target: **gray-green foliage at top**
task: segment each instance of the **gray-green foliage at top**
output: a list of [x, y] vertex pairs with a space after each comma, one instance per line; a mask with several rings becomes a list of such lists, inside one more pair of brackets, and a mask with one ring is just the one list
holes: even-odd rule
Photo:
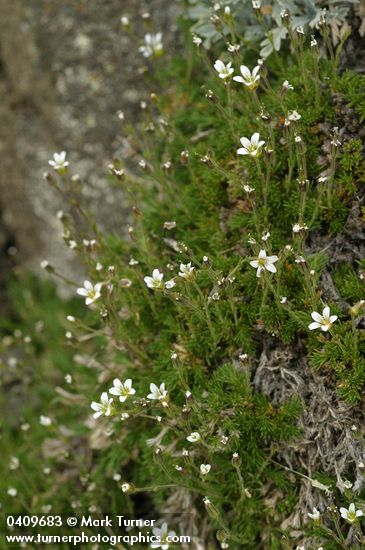
[[[283, 21], [282, 15], [285, 10], [291, 14], [291, 27], [294, 31], [298, 26], [302, 26], [307, 30], [313, 32], [317, 27], [321, 16], [325, 13], [327, 22], [330, 26], [334, 42], [338, 43], [344, 31], [349, 28], [346, 20], [352, 5], [357, 4], [357, 0], [320, 1], [306, 0], [276, 0], [267, 2], [246, 0], [229, 0], [222, 2], [214, 2], [210, 0], [188, 0], [187, 16], [193, 21], [192, 31], [204, 39], [206, 46], [225, 40], [229, 40], [234, 29], [233, 38], [238, 39], [252, 47], [260, 48], [259, 55], [266, 59], [274, 50], [278, 52], [288, 35], [288, 30]], [[230, 11], [229, 15], [224, 11], [227, 6]], [[256, 5], [256, 9], [252, 10], [251, 5]]]

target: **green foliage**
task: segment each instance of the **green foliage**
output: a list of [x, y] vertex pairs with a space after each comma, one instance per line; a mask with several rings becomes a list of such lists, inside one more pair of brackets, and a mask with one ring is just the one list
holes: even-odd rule
[[[173, 501], [185, 501], [185, 511], [195, 510], [201, 523], [208, 519], [206, 547], [227, 539], [232, 549], [281, 548], [284, 534], [290, 549], [300, 536], [281, 527], [297, 506], [303, 461], [293, 470], [281, 462], [283, 451], [301, 437], [298, 421], [303, 411], [305, 394], [273, 400], [254, 381], [260, 362], [268, 354], [273, 341], [284, 347], [294, 345], [299, 358], [309, 356], [314, 369], [320, 370], [351, 405], [361, 401], [365, 382], [364, 340], [361, 325], [363, 281], [358, 277], [356, 259], [345, 265], [326, 250], [345, 225], [364, 174], [364, 161], [359, 139], [338, 136], [339, 119], [333, 93], [343, 93], [347, 101], [355, 101], [362, 77], [338, 73], [335, 59], [327, 60], [296, 37], [291, 44], [293, 51], [261, 68], [260, 87], [254, 91], [232, 82], [225, 85], [214, 71], [207, 73], [195, 52], [188, 61], [179, 59], [159, 69], [161, 96], [154, 95], [146, 110], [143, 139], [136, 133], [128, 136], [136, 154], [146, 161], [139, 178], [122, 173], [123, 159], [116, 160], [111, 170], [114, 185], [123, 187], [132, 212], [129, 237], [105, 234], [90, 218], [90, 238], [97, 242], [85, 245], [73, 222], [72, 213], [63, 220], [66, 240], [72, 240], [91, 281], [103, 284], [88, 308], [75, 299], [63, 303], [51, 285], [33, 280], [10, 286], [15, 318], [2, 322], [4, 354], [20, 349], [24, 355], [14, 375], [3, 365], [10, 386], [26, 373], [25, 389], [38, 402], [21, 404], [19, 416], [4, 437], [7, 456], [17, 447], [23, 473], [2, 481], [3, 487], [14, 486], [28, 503], [33, 499], [24, 482], [34, 463], [52, 468], [52, 480], [43, 479], [39, 467], [36, 473], [38, 491], [36, 505], [41, 507], [55, 501], [62, 512], [96, 506], [96, 510], [120, 511], [121, 505], [132, 514], [173, 509]], [[135, 391], [103, 408], [106, 418], [90, 419], [90, 403], [112, 388], [115, 379], [132, 379]], [[257, 131], [265, 143], [256, 156], [237, 156], [241, 136], [249, 137]], [[81, 198], [68, 171], [61, 173], [57, 184], [73, 204]], [[322, 313], [327, 304], [336, 318], [309, 331], [312, 312]], [[143, 280], [156, 269], [165, 274], [162, 281], [155, 277], [153, 288]], [[51, 426], [39, 425], [40, 414], [52, 417]], [[28, 436], [19, 428], [24, 421], [32, 425]], [[21, 512], [24, 501], [12, 501], [11, 506]], [[328, 529], [320, 540], [336, 541]], [[64, 376], [72, 373], [71, 387], [65, 386]], [[262, 251], [274, 257], [262, 263]], [[212, 468], [205, 475], [200, 468], [208, 463]], [[65, 460], [71, 473], [64, 481]], [[230, 58], [237, 70], [241, 59]], [[190, 436], [196, 432], [201, 436], [194, 442]], [[288, 78], [294, 89], [282, 85]], [[20, 347], [24, 334], [31, 337]], [[201, 57], [210, 64], [205, 51]]]

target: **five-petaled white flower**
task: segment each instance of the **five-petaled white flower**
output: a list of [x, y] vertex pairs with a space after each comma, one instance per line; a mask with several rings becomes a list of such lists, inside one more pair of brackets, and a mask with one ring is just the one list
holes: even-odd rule
[[180, 264], [180, 269], [179, 276], [187, 280], [191, 280], [194, 276], [195, 275], [194, 270], [195, 270], [194, 266], [191, 265], [191, 262], [187, 263], [189, 264]]
[[201, 439], [201, 437], [199, 433], [197, 432], [192, 432], [186, 439], [190, 442], [194, 443], [200, 441]]
[[200, 471], [202, 475], [206, 475], [210, 472], [211, 468], [211, 465], [209, 464], [201, 464], [200, 467]]
[[168, 525], [164, 522], [159, 529], [158, 527], [153, 527], [152, 531], [156, 538], [157, 538], [158, 542], [153, 542], [149, 547], [154, 549], [161, 548], [161, 550], [168, 550], [173, 543], [172, 539], [176, 536], [176, 532], [171, 530], [170, 532], [168, 529]]
[[330, 308], [326, 305], [323, 310], [322, 315], [317, 312], [312, 312], [311, 316], [314, 321], [307, 327], [312, 330], [319, 328], [323, 331], [327, 332], [331, 328], [332, 324], [339, 318], [335, 315], [330, 315]]
[[276, 268], [274, 264], [279, 258], [275, 255], [271, 256], [267, 256], [265, 250], [260, 250], [259, 254], [257, 259], [251, 261], [250, 264], [252, 267], [257, 268], [256, 276], [259, 277], [261, 276], [261, 272], [266, 270], [270, 272], [275, 273], [276, 272]]
[[147, 33], [144, 38], [144, 45], [139, 48], [139, 52], [146, 58], [159, 56], [163, 54], [162, 33], [160, 32], [155, 34]]
[[247, 87], [252, 90], [258, 86], [260, 78], [259, 71], [260, 71], [260, 67], [258, 64], [251, 72], [247, 66], [241, 65], [240, 70], [242, 76], [237, 76], [233, 77], [233, 80], [242, 83]]
[[176, 284], [173, 279], [170, 280], [164, 283], [162, 281], [164, 274], [159, 271], [158, 269], [154, 269], [152, 275], [152, 277], [148, 276], [144, 277], [144, 282], [146, 283], [147, 287], [155, 290], [162, 289], [165, 287], [168, 289], [173, 288]]
[[225, 80], [229, 79], [234, 71], [235, 70], [231, 67], [232, 63], [230, 62], [226, 64], [224, 64], [221, 60], [217, 59], [214, 65], [215, 70], [219, 73], [218, 74], [219, 78]]
[[150, 394], [148, 394], [147, 398], [151, 400], [157, 400], [162, 402], [166, 402], [168, 392], [165, 387], [165, 383], [162, 383], [159, 388], [156, 384], [152, 383], [150, 385]]
[[76, 292], [80, 295], [85, 297], [86, 299], [85, 301], [86, 305], [89, 305], [96, 301], [99, 297], [100, 299], [101, 293], [102, 283], [96, 283], [94, 286], [90, 281], [86, 280], [84, 282], [84, 287], [82, 288], [78, 288]]
[[320, 514], [319, 510], [315, 507], [313, 507], [313, 509], [312, 513], [308, 513], [308, 515], [311, 519], [315, 520], [319, 520], [320, 518]]
[[108, 398], [108, 396], [107, 392], [103, 392], [100, 399], [100, 403], [98, 403], [94, 401], [90, 405], [93, 410], [96, 411], [93, 415], [94, 418], [97, 418], [101, 416], [101, 415], [110, 416], [111, 412], [111, 407], [113, 400], [113, 398]]
[[364, 515], [362, 510], [356, 510], [355, 504], [351, 503], [349, 506], [349, 510], [343, 507], [340, 508], [340, 513], [342, 518], [346, 519], [349, 523], [354, 523], [357, 519], [357, 518], [362, 516]]
[[50, 166], [52, 166], [54, 170], [59, 171], [64, 171], [70, 163], [66, 160], [66, 153], [67, 152], [63, 151], [59, 153], [54, 153], [53, 158], [53, 160], [49, 160], [48, 162]]
[[256, 132], [251, 136], [251, 140], [245, 137], [241, 137], [240, 140], [242, 147], [237, 150], [237, 154], [242, 155], [249, 155], [253, 157], [258, 157], [260, 152], [260, 148], [265, 144], [265, 141], [260, 141], [260, 137], [258, 132]]
[[124, 402], [129, 397], [127, 396], [133, 395], [137, 392], [135, 390], [132, 386], [132, 379], [128, 379], [123, 383], [117, 378], [113, 380], [113, 386], [109, 391], [110, 394], [114, 395], [119, 397], [120, 402]]

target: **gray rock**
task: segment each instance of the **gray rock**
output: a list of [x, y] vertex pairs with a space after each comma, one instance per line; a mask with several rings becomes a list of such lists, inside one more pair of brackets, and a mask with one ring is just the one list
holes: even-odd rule
[[48, 169], [48, 162], [54, 151], [67, 150], [73, 173], [78, 172], [86, 182], [84, 190], [99, 220], [106, 228], [124, 232], [126, 219], [123, 213], [123, 200], [106, 182], [107, 165], [115, 155], [119, 155], [125, 147], [116, 111], [123, 110], [127, 120], [138, 121], [139, 102], [146, 94], [145, 83], [137, 71], [142, 62], [137, 43], [121, 28], [120, 17], [126, 13], [135, 24], [138, 35], [142, 38], [145, 32], [140, 15], [147, 10], [151, 12], [154, 28], [163, 31], [165, 43], [173, 44], [178, 1], [152, 0], [147, 2], [132, 0], [71, 0], [66, 3], [49, 0], [0, 0], [0, 164], [0, 205], [3, 215], [2, 223], [14, 238], [18, 250], [17, 263], [26, 268], [37, 269], [41, 260], [45, 258], [68, 274], [79, 275], [72, 253], [64, 245], [61, 237], [62, 227], [55, 213], [64, 206], [57, 191], [48, 187], [41, 174]]

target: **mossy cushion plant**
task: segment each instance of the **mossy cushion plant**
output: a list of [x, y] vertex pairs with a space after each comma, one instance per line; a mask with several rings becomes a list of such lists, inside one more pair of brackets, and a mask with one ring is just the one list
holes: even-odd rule
[[[106, 234], [94, 221], [81, 200], [65, 153], [55, 155], [47, 180], [70, 198], [70, 213], [60, 215], [66, 241], [87, 268], [87, 280], [74, 289], [80, 300], [78, 312], [68, 316], [67, 339], [75, 354], [67, 370], [73, 378], [69, 388], [49, 405], [53, 439], [77, 437], [88, 458], [87, 472], [79, 463], [76, 470], [80, 486], [67, 482], [77, 510], [87, 506], [101, 511], [108, 500], [109, 512], [122, 507], [133, 515], [151, 511], [179, 534], [192, 534], [201, 547], [242, 549], [343, 548], [361, 549], [365, 541], [363, 527], [365, 452], [359, 409], [365, 385], [363, 322], [364, 263], [360, 254], [363, 233], [362, 188], [365, 166], [361, 141], [356, 134], [361, 116], [356, 98], [364, 79], [349, 72], [341, 74], [338, 67], [341, 44], [334, 51], [323, 15], [312, 38], [301, 27], [291, 30], [289, 13], [282, 14], [290, 40], [282, 55], [259, 61], [249, 46], [238, 48], [232, 35], [227, 49], [212, 57], [196, 36], [185, 57], [162, 63], [162, 36], [150, 35], [140, 52], [157, 66], [150, 97], [145, 106], [144, 132], [125, 126], [139, 175], [132, 175], [119, 158], [110, 165], [109, 184], [123, 188], [130, 205], [130, 225], [127, 233]], [[89, 223], [89, 234], [82, 234], [72, 220], [76, 209]], [[317, 423], [323, 441], [315, 448], [313, 430]], [[345, 122], [339, 117], [338, 97], [348, 114]], [[345, 241], [350, 231], [357, 233], [350, 250]], [[35, 360], [43, 363], [44, 347], [35, 350]], [[86, 475], [92, 487], [87, 495], [81, 487]], [[54, 275], [65, 277], [46, 262], [44, 268]], [[346, 435], [346, 451], [337, 442]], [[21, 477], [13, 487], [21, 494]], [[319, 449], [333, 450], [325, 456]], [[322, 417], [325, 398], [327, 415]]]

